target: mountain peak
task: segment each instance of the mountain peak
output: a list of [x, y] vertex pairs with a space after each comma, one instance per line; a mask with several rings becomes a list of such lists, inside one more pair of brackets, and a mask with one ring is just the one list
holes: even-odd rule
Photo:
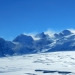
[[64, 31], [60, 32], [62, 35], [66, 36], [72, 34], [74, 34], [69, 30], [62, 30]]
[[60, 38], [66, 36], [73, 34], [70, 30], [66, 29], [68, 30], [64, 30], [57, 34], [56, 32], [54, 35], [56, 38]]
[[36, 35], [35, 37], [42, 38], [40, 39], [47, 38], [50, 36], [48, 35], [43, 32], [41, 33]]
[[18, 42], [24, 44], [30, 44], [33, 40], [33, 38], [32, 37], [27, 35], [22, 34], [18, 36], [12, 41], [14, 42]]

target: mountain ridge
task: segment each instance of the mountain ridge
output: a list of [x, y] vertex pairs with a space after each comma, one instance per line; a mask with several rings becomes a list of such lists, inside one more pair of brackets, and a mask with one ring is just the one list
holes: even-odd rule
[[69, 30], [64, 30], [58, 33], [55, 33], [53, 38], [49, 36], [50, 34], [49, 35], [44, 33], [44, 32], [37, 34], [34, 36], [35, 38], [39, 38], [41, 39], [34, 40], [34, 39], [32, 36], [23, 34], [21, 34], [14, 39], [12, 40], [14, 41], [7, 41], [2, 38], [0, 38], [0, 58], [2, 56], [11, 55], [18, 54], [16, 55], [20, 54], [20, 55], [24, 54], [28, 54], [42, 52], [50, 52], [54, 51], [52, 52], [57, 51], [65, 51], [72, 50], [70, 51], [75, 50], [75, 34]]

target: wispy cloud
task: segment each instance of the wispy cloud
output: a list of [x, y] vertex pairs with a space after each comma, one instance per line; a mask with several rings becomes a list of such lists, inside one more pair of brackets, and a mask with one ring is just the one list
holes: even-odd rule
[[[33, 36], [31, 37], [35, 40], [39, 40], [41, 38], [37, 38], [34, 36], [40, 32], [36, 32], [26, 33], [24, 32], [23, 34], [30, 36]], [[48, 30], [44, 31], [44, 33], [49, 35], [50, 37], [54, 37], [54, 33], [56, 32], [50, 29], [46, 29]]]
[[35, 35], [39, 33], [37, 32], [32, 32], [30, 33], [23, 33], [26, 35], [30, 36], [35, 40], [39, 40], [41, 38], [36, 38]]
[[67, 30], [69, 30], [73, 33], [75, 34], [75, 29], [71, 29], [73, 28], [69, 29]]
[[44, 32], [44, 33], [49, 35], [50, 37], [54, 37], [54, 33], [56, 32], [50, 29], [46, 29], [48, 30]]

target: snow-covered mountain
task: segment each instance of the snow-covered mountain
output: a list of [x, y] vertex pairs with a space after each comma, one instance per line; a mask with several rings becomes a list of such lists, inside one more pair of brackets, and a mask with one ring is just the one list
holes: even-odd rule
[[8, 55], [13, 55], [15, 53], [13, 51], [7, 43], [7, 41], [6, 41], [2, 38], [0, 38], [0, 57]]
[[25, 45], [29, 45], [34, 41], [32, 37], [27, 35], [22, 34], [18, 36], [12, 41], [14, 42], [18, 42]]
[[53, 35], [57, 38], [60, 38], [66, 36], [73, 34], [70, 30], [64, 30], [58, 34], [56, 33]]
[[50, 49], [49, 51], [61, 51], [65, 50], [63, 51], [68, 50], [75, 50], [75, 34], [73, 33], [69, 30], [65, 30], [63, 31], [58, 34], [54, 34], [56, 39], [56, 40], [49, 45]]
[[70, 30], [64, 30], [58, 33], [55, 33], [53, 37], [48, 36], [51, 34], [45, 34], [44, 32], [37, 34], [33, 37], [38, 38], [40, 38], [36, 40], [30, 35], [28, 35], [22, 34], [18, 36], [12, 41], [7, 41], [2, 38], [0, 38], [0, 56], [10, 55], [17, 54], [28, 54], [32, 53], [45, 52], [49, 52], [60, 51], [75, 50], [75, 34]]
[[48, 39], [49, 37], [49, 35], [44, 33], [44, 32], [40, 33], [35, 35], [36, 38], [45, 39], [45, 38]]

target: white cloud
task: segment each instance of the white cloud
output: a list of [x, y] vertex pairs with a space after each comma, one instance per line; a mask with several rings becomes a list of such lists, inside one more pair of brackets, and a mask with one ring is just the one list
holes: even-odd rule
[[39, 40], [41, 38], [37, 38], [34, 36], [38, 33], [36, 32], [32, 32], [30, 33], [23, 33], [26, 35], [30, 36], [35, 40]]
[[[49, 35], [51, 38], [54, 37], [54, 33], [56, 32], [50, 29], [46, 29], [48, 30], [44, 31], [44, 33]], [[33, 39], [35, 40], [39, 40], [41, 38], [36, 38], [35, 35], [39, 33], [37, 32], [33, 32], [29, 33], [24, 33], [25, 35], [32, 36]]]
[[73, 33], [75, 34], [75, 29], [67, 29], [69, 30]]
[[54, 33], [56, 32], [50, 29], [48, 29], [48, 30], [43, 33], [50, 35], [48, 36], [53, 37], [54, 37]]

